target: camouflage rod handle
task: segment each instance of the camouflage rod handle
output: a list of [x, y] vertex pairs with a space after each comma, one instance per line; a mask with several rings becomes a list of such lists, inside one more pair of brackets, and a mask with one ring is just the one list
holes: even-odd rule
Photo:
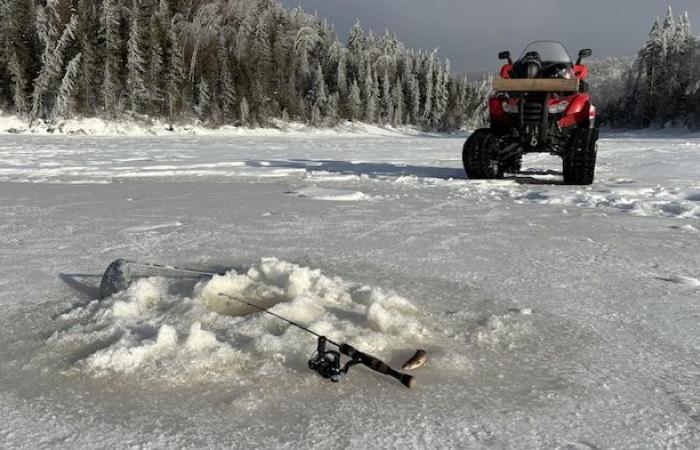
[[341, 344], [339, 347], [339, 351], [353, 360], [381, 374], [390, 376], [398, 380], [405, 386], [409, 388], [414, 388], [416, 381], [413, 376], [396, 371], [388, 365], [375, 357], [359, 351], [353, 347], [347, 344]]

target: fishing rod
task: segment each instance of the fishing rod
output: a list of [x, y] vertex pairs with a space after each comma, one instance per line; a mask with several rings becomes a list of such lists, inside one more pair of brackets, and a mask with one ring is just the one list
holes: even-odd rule
[[[375, 357], [362, 352], [347, 344], [337, 343], [297, 323], [259, 306], [229, 294], [219, 293], [218, 296], [241, 303], [261, 312], [266, 313], [317, 337], [317, 349], [308, 363], [309, 368], [318, 373], [325, 379], [329, 379], [333, 382], [339, 382], [348, 372], [353, 365], [361, 364], [379, 373], [396, 379], [408, 388], [414, 388], [416, 381], [413, 376], [396, 371], [387, 364]], [[336, 346], [339, 351], [331, 351], [326, 349], [327, 343]], [[341, 354], [351, 359], [341, 367]]]
[[120, 260], [124, 264], [160, 269], [176, 272], [187, 273], [195, 275], [206, 275], [210, 276], [219, 275], [225, 275], [225, 272], [215, 272], [200, 270], [199, 269], [185, 268], [169, 265], [160, 264], [152, 263], [147, 263], [139, 262], [128, 260]]

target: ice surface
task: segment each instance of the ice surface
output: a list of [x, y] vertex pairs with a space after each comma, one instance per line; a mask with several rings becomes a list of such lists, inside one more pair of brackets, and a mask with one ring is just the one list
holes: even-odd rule
[[[560, 161], [546, 156], [526, 157], [523, 174], [496, 181], [465, 180], [459, 159], [463, 138], [432, 137], [393, 130], [309, 133], [236, 130], [227, 135], [110, 136], [4, 135], [0, 147], [0, 404], [0, 443], [12, 448], [699, 448], [700, 336], [698, 209], [700, 137], [690, 135], [606, 134], [601, 142], [597, 181], [592, 187], [562, 186]], [[282, 322], [218, 297], [220, 290], [242, 296], [334, 338], [347, 341], [398, 367], [420, 347], [429, 351], [428, 363], [415, 372], [419, 385], [413, 391], [359, 366], [340, 384], [330, 384], [305, 367], [315, 343], [313, 337]], [[104, 267], [117, 257], [189, 266], [225, 275], [208, 280], [147, 278], [99, 303], [97, 288]]]
[[[685, 137], [641, 140], [623, 135], [600, 140], [597, 183], [591, 187], [561, 186], [560, 159], [544, 156], [527, 156], [523, 173], [505, 180], [467, 182], [459, 165], [457, 142], [443, 145], [452, 141], [387, 130], [389, 137], [384, 137], [378, 128], [369, 134], [344, 134], [335, 132], [335, 139], [328, 139], [325, 134], [281, 134], [278, 130], [237, 131], [241, 136], [226, 137], [225, 130], [211, 137], [192, 137], [192, 141], [178, 136], [110, 139], [95, 137], [7, 136], [0, 145], [0, 181], [73, 184], [98, 184], [120, 182], [141, 178], [192, 181], [206, 179], [223, 180], [235, 178], [304, 180], [305, 185], [287, 193], [302, 198], [342, 202], [360, 202], [378, 199], [365, 189], [378, 181], [416, 187], [449, 187], [467, 198], [478, 200], [503, 200], [550, 205], [566, 208], [576, 207], [611, 210], [637, 216], [658, 216], [692, 219], [700, 219], [700, 186], [696, 174], [700, 172], [699, 152], [700, 144]], [[390, 151], [381, 150], [389, 144]]]

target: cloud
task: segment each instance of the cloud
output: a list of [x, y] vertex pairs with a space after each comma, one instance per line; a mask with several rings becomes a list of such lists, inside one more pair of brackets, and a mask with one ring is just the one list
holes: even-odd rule
[[[342, 40], [358, 17], [365, 27], [382, 33], [387, 27], [394, 31], [408, 46], [427, 49], [439, 47], [441, 56], [451, 58], [455, 71], [464, 71], [495, 68], [498, 64], [496, 56], [498, 51], [506, 49], [518, 54], [530, 40], [553, 39], [562, 41], [573, 55], [582, 47], [593, 48], [596, 56], [634, 55], [642, 47], [655, 16], [665, 14], [666, 0], [534, 0], [435, 0], [428, 2], [424, 0], [281, 0], [285, 6], [292, 7], [300, 5], [309, 12], [318, 11], [320, 15], [335, 23]], [[675, 0], [673, 5], [677, 15], [687, 10], [692, 17], [700, 17], [700, 2], [696, 0]]]

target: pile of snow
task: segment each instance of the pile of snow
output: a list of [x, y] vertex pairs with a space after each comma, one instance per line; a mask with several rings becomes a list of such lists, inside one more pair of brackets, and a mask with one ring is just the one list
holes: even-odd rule
[[256, 304], [338, 342], [346, 342], [382, 358], [391, 358], [392, 351], [418, 347], [433, 335], [423, 322], [422, 313], [410, 302], [395, 293], [372, 287], [351, 284], [337, 277], [326, 276], [320, 271], [267, 257], [245, 273], [230, 272], [201, 282], [184, 292], [181, 285], [162, 277], [139, 279], [126, 290], [100, 302], [94, 301], [62, 315], [58, 320], [60, 327], [48, 341], [49, 350], [65, 355], [68, 360], [78, 360], [68, 371], [83, 371], [95, 375], [135, 375], [167, 384], [180, 384], [198, 380], [211, 382], [229, 380], [234, 376], [243, 381], [266, 376], [282, 376], [291, 371], [307, 373], [306, 362], [315, 347], [314, 336], [236, 301], [218, 295], [222, 293]]
[[677, 188], [667, 188], [662, 186], [635, 188], [620, 188], [609, 186], [607, 188], [599, 189], [591, 188], [583, 190], [572, 190], [561, 192], [551, 192], [539, 190], [531, 190], [514, 196], [517, 202], [524, 203], [524, 202], [563, 206], [593, 208], [613, 208], [631, 215], [640, 216], [657, 216], [690, 219], [700, 219], [700, 192]]
[[316, 187], [309, 188], [297, 191], [289, 192], [289, 195], [317, 200], [326, 201], [346, 202], [367, 201], [371, 201], [374, 197], [360, 191], [347, 191], [336, 189], [327, 189]]

